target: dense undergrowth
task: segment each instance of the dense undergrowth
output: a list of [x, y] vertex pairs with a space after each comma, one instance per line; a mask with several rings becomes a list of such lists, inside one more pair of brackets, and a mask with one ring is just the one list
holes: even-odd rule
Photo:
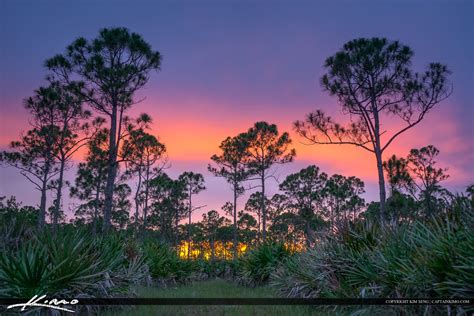
[[[474, 214], [467, 208], [463, 213], [455, 216], [434, 218], [427, 221], [414, 221], [406, 222], [396, 227], [382, 227], [375, 223], [359, 223], [352, 225], [342, 234], [327, 238], [313, 248], [284, 261], [271, 276], [270, 284], [281, 296], [290, 297], [323, 298], [474, 298]], [[427, 307], [409, 308], [391, 308], [392, 313], [446, 313], [446, 307], [432, 307], [430, 311]], [[375, 313], [377, 308], [359, 308], [369, 313]], [[455, 312], [461, 315], [465, 312], [461, 307]]]
[[[64, 226], [54, 233], [47, 229], [39, 233], [30, 226], [13, 221], [2, 226], [0, 237], [2, 250], [0, 256], [0, 297], [29, 298], [36, 294], [70, 297], [109, 297], [134, 296], [133, 288], [137, 285], [163, 288], [216, 278], [224, 279], [241, 285], [252, 286], [268, 285], [280, 296], [286, 297], [337, 298], [472, 298], [474, 294], [474, 215], [471, 207], [462, 207], [453, 212], [428, 219], [411, 219], [392, 225], [380, 225], [377, 221], [359, 220], [340, 227], [337, 234], [328, 234], [307, 251], [293, 253], [282, 243], [265, 243], [249, 251], [237, 260], [182, 260], [173, 248], [152, 238], [138, 239], [125, 232], [114, 232], [107, 235], [93, 236], [86, 230], [71, 226]], [[386, 313], [425, 313], [427, 307], [401, 309], [397, 306]], [[379, 311], [375, 308], [351, 307], [350, 312], [373, 314]], [[428, 314], [444, 313], [447, 307], [430, 307]], [[462, 315], [466, 311], [458, 307], [456, 313]]]
[[278, 243], [266, 243], [251, 251], [240, 259], [238, 268], [237, 277], [236, 279], [238, 283], [251, 286], [255, 286], [263, 284], [267, 282], [273, 272], [288, 258], [292, 256], [292, 252], [287, 249], [284, 244]]
[[395, 229], [387, 228], [383, 229], [377, 225], [364, 224], [352, 228], [342, 236], [328, 238], [313, 248], [286, 261], [272, 274], [271, 283], [283, 296], [298, 297], [444, 297], [474, 297], [474, 215], [466, 214], [461, 222], [447, 219], [439, 219], [428, 222], [417, 221], [405, 224]]
[[148, 269], [143, 256], [128, 257], [124, 245], [124, 238], [119, 235], [112, 235], [104, 237], [89, 237], [85, 231], [59, 231], [55, 234], [45, 231], [39, 234], [32, 234], [31, 238], [24, 240], [16, 246], [11, 247], [0, 255], [0, 297], [14, 297], [29, 298], [37, 294], [59, 295], [71, 297], [108, 297], [127, 293], [129, 286], [145, 281], [148, 274]]

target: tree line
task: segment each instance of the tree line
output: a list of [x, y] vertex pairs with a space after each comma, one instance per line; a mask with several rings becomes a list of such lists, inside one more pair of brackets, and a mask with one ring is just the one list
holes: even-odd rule
[[[123, 28], [101, 29], [96, 39], [78, 38], [62, 53], [45, 61], [47, 85], [36, 90], [23, 104], [29, 112], [31, 128], [0, 155], [1, 164], [14, 166], [40, 193], [37, 227], [43, 230], [48, 214], [54, 231], [64, 218], [63, 191], [68, 185], [70, 196], [82, 202], [74, 210], [76, 224], [89, 224], [94, 234], [107, 232], [112, 227], [119, 229], [132, 229], [142, 237], [148, 231], [159, 232], [160, 238], [177, 245], [181, 240], [194, 241], [205, 235], [210, 240], [229, 238], [236, 258], [239, 243], [254, 244], [276, 239], [311, 246], [324, 234], [337, 232], [341, 225], [362, 218], [372, 217], [385, 224], [408, 220], [416, 209], [417, 216], [430, 216], [436, 212], [446, 192], [439, 184], [448, 177], [445, 170], [436, 166], [437, 149], [432, 145], [412, 150], [406, 158], [393, 156], [384, 161], [383, 154], [398, 136], [419, 124], [434, 107], [450, 95], [449, 71], [445, 65], [431, 62], [425, 72], [417, 73], [411, 69], [412, 49], [398, 42], [381, 38], [351, 40], [325, 62], [326, 73], [321, 79], [322, 88], [336, 98], [344, 114], [349, 115], [349, 126], [342, 126], [320, 110], [311, 113], [303, 120], [294, 122], [295, 133], [312, 144], [354, 145], [374, 154], [380, 194], [379, 202], [367, 204], [361, 196], [364, 192], [364, 182], [359, 178], [337, 174], [329, 176], [313, 164], [287, 177], [279, 185], [280, 192], [269, 198], [266, 188], [268, 181], [273, 179], [275, 166], [292, 162], [296, 155], [289, 133], [281, 133], [275, 124], [259, 121], [246, 131], [223, 139], [207, 170], [215, 176], [224, 178], [230, 186], [234, 198], [222, 207], [231, 220], [212, 210], [204, 214], [201, 222], [192, 224], [192, 213], [206, 205], [195, 205], [193, 197], [206, 189], [203, 175], [189, 171], [172, 180], [166, 173], [169, 161], [166, 147], [157, 136], [151, 134], [152, 118], [145, 113], [134, 119], [126, 112], [138, 103], [136, 93], [146, 85], [152, 73], [160, 70], [162, 57], [140, 35]], [[72, 166], [72, 156], [82, 148], [86, 151], [85, 159], [78, 164], [76, 176], [72, 184], [65, 180], [65, 171]], [[259, 189], [250, 195], [241, 211], [237, 200], [249, 189]], [[388, 131], [386, 122], [397, 120], [402, 123], [398, 130]], [[47, 207], [47, 191], [55, 192], [51, 208]], [[132, 179], [137, 183], [133, 190], [129, 184]], [[386, 192], [386, 179], [390, 188], [388, 199]], [[179, 225], [187, 217], [187, 225]]]

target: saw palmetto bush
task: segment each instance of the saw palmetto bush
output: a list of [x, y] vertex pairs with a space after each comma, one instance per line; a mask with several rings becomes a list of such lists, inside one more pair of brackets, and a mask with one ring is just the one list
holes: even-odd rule
[[452, 222], [444, 218], [440, 218], [426, 222], [417, 221], [384, 234], [376, 248], [371, 251], [354, 252], [350, 258], [352, 265], [348, 265], [343, 274], [343, 276], [353, 289], [367, 292], [370, 288], [376, 296], [389, 297], [472, 297], [474, 293], [474, 239], [469, 217], [473, 214], [467, 214], [463, 222]]
[[271, 273], [282, 263], [288, 258], [292, 256], [292, 252], [282, 243], [265, 243], [247, 253], [239, 259], [237, 277], [236, 279], [238, 283], [254, 286], [262, 284], [268, 281]]
[[176, 251], [166, 244], [148, 240], [144, 243], [143, 250], [146, 262], [148, 265], [151, 276], [162, 281], [170, 281], [179, 282], [186, 281], [194, 271], [197, 271], [197, 266], [195, 262], [191, 260], [186, 260], [180, 259]]
[[[328, 238], [309, 251], [299, 254], [288, 260], [272, 274], [271, 285], [284, 296], [295, 297], [429, 297], [437, 298], [472, 297], [474, 293], [474, 217], [471, 209], [465, 209], [462, 214], [453, 219], [448, 216], [442, 216], [426, 221], [414, 221], [392, 228], [383, 229], [364, 224], [354, 227], [343, 237]], [[377, 238], [373, 238], [375, 232], [377, 232]]]
[[25, 241], [17, 248], [0, 254], [0, 297], [31, 297], [36, 294], [75, 296], [74, 295], [108, 296], [126, 291], [132, 282], [138, 282], [147, 272], [143, 259], [137, 258], [130, 262], [124, 254], [123, 241], [119, 236], [109, 237], [93, 238], [83, 232], [76, 232], [69, 230], [63, 230], [54, 235], [46, 231], [29, 240]]

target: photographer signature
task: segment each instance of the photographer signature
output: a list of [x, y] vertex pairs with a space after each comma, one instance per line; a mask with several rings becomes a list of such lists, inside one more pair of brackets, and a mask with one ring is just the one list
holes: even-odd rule
[[15, 304], [7, 306], [7, 309], [11, 309], [17, 307], [21, 307], [20, 311], [25, 311], [27, 307], [44, 307], [57, 310], [74, 313], [76, 311], [69, 309], [65, 308], [58, 305], [74, 305], [78, 303], [78, 300], [76, 299], [71, 300], [70, 302], [65, 300], [59, 300], [55, 298], [51, 300], [44, 300], [46, 297], [46, 295], [39, 296], [35, 295], [26, 303]]

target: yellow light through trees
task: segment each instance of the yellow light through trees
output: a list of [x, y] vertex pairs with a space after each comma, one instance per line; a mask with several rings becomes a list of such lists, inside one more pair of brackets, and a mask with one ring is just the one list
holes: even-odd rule
[[[216, 241], [213, 243], [207, 241], [198, 243], [192, 242], [182, 241], [177, 249], [178, 255], [183, 259], [202, 259], [209, 260], [213, 258], [216, 259], [224, 259], [229, 260], [233, 258], [233, 242], [226, 242]], [[239, 242], [238, 249], [238, 256], [244, 254], [247, 249], [247, 245]]]
[[[222, 259], [229, 260], [233, 259], [233, 242], [228, 242], [216, 241], [213, 243], [206, 241], [197, 243], [193, 242], [182, 241], [177, 248], [177, 253], [181, 259], [192, 259], [190, 260], [201, 259], [207, 260], [216, 259]], [[291, 252], [299, 252], [305, 249], [303, 244], [295, 244], [285, 243], [285, 247]], [[244, 243], [239, 243], [237, 248], [238, 250], [238, 256], [241, 256], [251, 249], [252, 247]]]

